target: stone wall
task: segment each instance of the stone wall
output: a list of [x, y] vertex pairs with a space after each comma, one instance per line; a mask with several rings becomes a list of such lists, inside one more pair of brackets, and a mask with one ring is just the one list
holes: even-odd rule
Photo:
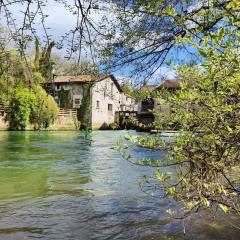
[[[77, 117], [81, 124], [79, 127], [74, 125], [74, 129], [91, 129], [92, 125], [91, 104], [91, 90], [92, 86], [89, 82], [89, 84], [75, 83], [58, 83], [55, 87], [55, 99], [57, 102], [59, 107], [67, 110], [68, 109], [77, 109]], [[61, 119], [59, 123], [54, 124], [54, 128], [55, 127], [62, 129], [72, 129], [72, 120], [69, 119], [65, 120]], [[79, 101], [79, 104], [76, 104], [76, 97]], [[74, 123], [76, 122], [75, 120]]]
[[0, 131], [5, 131], [9, 129], [9, 123], [4, 120], [5, 119], [5, 115], [2, 116], [1, 114], [0, 119]]
[[107, 78], [97, 83], [93, 86], [92, 91], [92, 129], [95, 130], [100, 129], [100, 130], [109, 128], [109, 125], [115, 122], [115, 112], [121, 110], [120, 107], [121, 102], [122, 98], [122, 94], [117, 87], [113, 82], [111, 78]]
[[[59, 116], [53, 125], [47, 129], [45, 130], [78, 130], [79, 128], [78, 124], [79, 124], [74, 117], [70, 116]], [[11, 130], [9, 127], [9, 122], [7, 122], [4, 120], [4, 116], [0, 116], [0, 131], [6, 131]], [[33, 131], [34, 130], [34, 126], [32, 124], [28, 124], [25, 130], [29, 131]]]
[[78, 130], [79, 128], [78, 123], [76, 118], [75, 120], [73, 116], [59, 116], [52, 126], [47, 130]]

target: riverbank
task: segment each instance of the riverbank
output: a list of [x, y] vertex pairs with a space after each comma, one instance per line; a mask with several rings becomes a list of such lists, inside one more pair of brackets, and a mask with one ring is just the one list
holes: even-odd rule
[[[56, 131], [69, 130], [67, 131], [77, 130], [78, 126], [77, 124], [71, 116], [67, 117], [65, 116], [59, 116], [51, 126], [45, 130], [51, 131]], [[14, 129], [12, 129], [9, 122], [5, 120], [5, 115], [1, 116], [0, 117], [0, 131], [14, 131]], [[23, 130], [29, 131], [33, 131], [35, 130], [35, 126], [32, 124], [27, 124], [26, 128]], [[42, 130], [44, 130], [43, 128]]]
[[[67, 115], [61, 116], [60, 114], [51, 126], [45, 129], [40, 129], [43, 131], [75, 131], [80, 129], [80, 124], [76, 119], [76, 118], [71, 115]], [[15, 129], [11, 128], [10, 124], [7, 120], [6, 122], [6, 115], [2, 115], [1, 117], [0, 115], [0, 131], [15, 131]], [[97, 127], [92, 126], [94, 127], [90, 130], [96, 131], [101, 130], [112, 130], [117, 129], [115, 130], [119, 130], [121, 129], [117, 128], [117, 124], [113, 123], [115, 124], [110, 124], [110, 126], [105, 126], [104, 128], [100, 129]], [[35, 131], [36, 129], [36, 127], [32, 124], [27, 124], [27, 125], [24, 130], [25, 131]]]

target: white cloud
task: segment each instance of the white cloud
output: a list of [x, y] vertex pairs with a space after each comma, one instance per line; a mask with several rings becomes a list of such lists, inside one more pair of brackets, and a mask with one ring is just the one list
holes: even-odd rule
[[177, 77], [177, 75], [173, 68], [165, 66], [163, 66], [159, 68], [158, 69], [155, 73], [154, 76], [155, 74], [154, 78], [159, 77], [157, 78], [162, 77], [168, 79], [173, 79]]

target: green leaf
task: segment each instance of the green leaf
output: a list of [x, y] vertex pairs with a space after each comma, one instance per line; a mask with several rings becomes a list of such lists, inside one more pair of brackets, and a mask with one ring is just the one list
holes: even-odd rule
[[204, 50], [200, 49], [199, 48], [199, 53], [202, 57], [207, 58], [208, 55], [207, 54]]
[[222, 204], [219, 204], [219, 207], [226, 213], [228, 213], [230, 209], [226, 206]]
[[171, 216], [173, 216], [175, 212], [173, 209], [169, 209], [165, 211]]
[[125, 140], [129, 140], [127, 141], [131, 140], [131, 136], [129, 134], [125, 134], [124, 136]]
[[210, 202], [205, 198], [200, 199], [202, 200], [202, 204], [207, 207], [211, 206], [210, 205]]

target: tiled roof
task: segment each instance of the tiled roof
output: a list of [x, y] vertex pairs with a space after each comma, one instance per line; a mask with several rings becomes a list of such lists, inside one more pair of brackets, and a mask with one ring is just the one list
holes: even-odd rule
[[[97, 74], [95, 75], [88, 75], [70, 76], [57, 76], [54, 78], [53, 83], [86, 83], [95, 82], [99, 82], [107, 78], [111, 78], [120, 92], [124, 92], [123, 91], [117, 80], [114, 75], [110, 74]], [[49, 82], [47, 83], [44, 84], [46, 85], [52, 84], [52, 82]]]
[[71, 76], [56, 76], [54, 79], [54, 83], [58, 83], [75, 82], [88, 82], [99, 81], [104, 79], [108, 77], [109, 77], [109, 75], [103, 74], [98, 74], [96, 75], [87, 75]]
[[181, 79], [177, 79], [169, 80], [170, 79], [166, 80], [156, 89], [166, 88], [167, 89], [179, 89], [181, 87], [181, 83], [184, 81]]
[[146, 85], [142, 86], [139, 90], [140, 92], [149, 91], [153, 91], [157, 89], [158, 87], [158, 85]]

